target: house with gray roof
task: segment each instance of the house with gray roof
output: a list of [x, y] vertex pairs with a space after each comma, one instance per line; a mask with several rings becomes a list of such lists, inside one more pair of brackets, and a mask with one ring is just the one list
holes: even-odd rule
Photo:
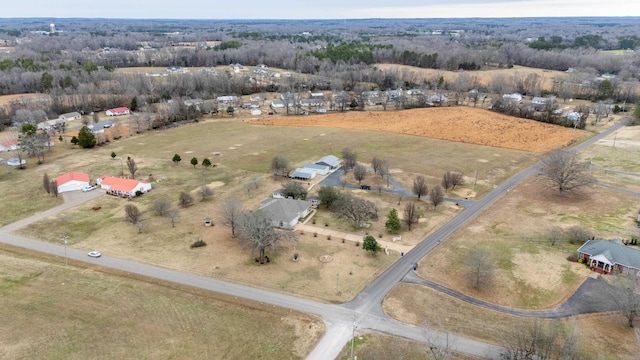
[[289, 229], [294, 228], [297, 223], [311, 213], [312, 209], [312, 201], [304, 200], [270, 198], [262, 201], [259, 210], [264, 212], [267, 217], [271, 219], [273, 226], [280, 228]]
[[114, 123], [110, 121], [100, 121], [94, 124], [90, 124], [87, 126], [91, 131], [92, 133], [96, 134], [100, 133], [104, 133], [104, 129], [106, 128], [110, 128], [114, 126]]
[[341, 165], [341, 160], [337, 157], [333, 155], [327, 155], [318, 160], [315, 164], [329, 166], [331, 170], [339, 168]]
[[637, 275], [640, 270], [640, 250], [627, 246], [619, 240], [588, 240], [578, 249], [579, 259], [581, 259], [590, 266], [591, 270], [604, 274], [615, 273], [620, 273]]

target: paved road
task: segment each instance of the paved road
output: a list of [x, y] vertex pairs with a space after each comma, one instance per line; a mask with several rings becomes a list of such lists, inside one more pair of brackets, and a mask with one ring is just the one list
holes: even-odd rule
[[[392, 265], [368, 286], [351, 302], [341, 305], [326, 304], [261, 289], [221, 281], [214, 279], [121, 259], [104, 256], [98, 259], [89, 258], [84, 251], [65, 247], [61, 245], [33, 240], [8, 233], [38, 219], [81, 203], [82, 199], [75, 203], [66, 204], [0, 229], [0, 241], [4, 243], [46, 253], [107, 267], [140, 275], [254, 300], [260, 302], [321, 316], [327, 326], [327, 333], [307, 358], [311, 360], [334, 359], [350, 338], [354, 322], [358, 327], [358, 332], [375, 331], [421, 341], [438, 334], [430, 330], [401, 323], [387, 317], [382, 311], [381, 304], [387, 294], [419, 261], [442, 241], [447, 238], [525, 178], [539, 171], [539, 165], [534, 165], [516, 174], [481, 199], [467, 204], [466, 209], [425, 239]], [[458, 351], [487, 358], [497, 358], [501, 348], [461, 337], [456, 337], [452, 347]], [[578, 151], [622, 127], [625, 123], [620, 123], [600, 134], [574, 147], [572, 151]], [[99, 196], [98, 192], [86, 197]]]
[[615, 304], [607, 300], [609, 296], [617, 291], [615, 287], [600, 279], [587, 278], [574, 294], [562, 304], [554, 309], [544, 310], [527, 310], [510, 308], [482, 301], [478, 299], [457, 292], [446, 287], [423, 278], [412, 271], [403, 278], [402, 282], [406, 283], [423, 285], [457, 299], [473, 305], [494, 311], [510, 315], [522, 317], [554, 319], [564, 318], [579, 314], [586, 314], [611, 311], [615, 311]]

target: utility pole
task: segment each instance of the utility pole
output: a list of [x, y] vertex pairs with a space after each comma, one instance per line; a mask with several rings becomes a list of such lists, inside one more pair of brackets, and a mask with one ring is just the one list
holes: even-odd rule
[[475, 188], [477, 181], [478, 170], [478, 166], [476, 164], [475, 174], [474, 179], [473, 190], [475, 190]]
[[614, 149], [615, 147], [615, 145], [617, 137], [617, 131], [614, 135], [613, 146]]
[[337, 273], [336, 276], [336, 293], [338, 294], [340, 293], [339, 286], [339, 273]]
[[62, 240], [64, 244], [65, 263], [65, 266], [68, 266], [67, 251], [68, 236], [64, 236]]
[[350, 359], [353, 360], [354, 358], [354, 354], [353, 356], [354, 350], [355, 334], [355, 330], [357, 326], [356, 323], [355, 319], [355, 315], [353, 316], [352, 331], [352, 337], [351, 348]]

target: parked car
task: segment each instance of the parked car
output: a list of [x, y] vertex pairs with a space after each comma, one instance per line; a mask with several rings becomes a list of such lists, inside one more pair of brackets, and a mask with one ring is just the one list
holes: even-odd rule
[[369, 185], [361, 185], [360, 188], [364, 190], [371, 190], [371, 186]]
[[88, 192], [96, 189], [96, 186], [87, 186], [83, 188], [83, 192]]
[[101, 257], [101, 253], [96, 251], [92, 251], [88, 253], [89, 258], [90, 257], [97, 258]]

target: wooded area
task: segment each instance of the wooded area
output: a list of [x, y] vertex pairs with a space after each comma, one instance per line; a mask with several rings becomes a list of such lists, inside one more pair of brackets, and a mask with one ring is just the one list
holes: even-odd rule
[[[356, 91], [422, 88], [466, 92], [475, 88], [480, 93], [502, 93], [517, 92], [533, 96], [552, 94], [563, 99], [573, 98], [631, 103], [637, 102], [640, 59], [633, 50], [640, 45], [640, 23], [635, 18], [534, 18], [530, 19], [428, 19], [323, 20], [307, 21], [282, 20], [262, 21], [57, 19], [56, 30], [50, 33], [47, 20], [37, 19], [28, 22], [15, 19], [0, 19], [0, 94], [47, 93], [51, 103], [29, 104], [30, 110], [44, 110], [49, 119], [66, 112], [77, 111], [83, 114], [119, 106], [129, 106], [134, 99], [142, 112], [160, 114], [160, 125], [195, 117], [180, 100], [169, 106], [157, 106], [171, 99], [212, 99], [225, 95], [245, 95], [268, 92], [329, 91]], [[480, 82], [473, 72], [480, 69], [509, 68], [515, 65], [567, 71], [566, 80], [554, 82], [553, 89], [543, 89], [540, 76], [496, 76], [487, 83]], [[239, 77], [228, 69], [220, 71], [214, 67], [230, 64], [260, 65], [292, 72], [291, 76], [276, 81], [250, 73]], [[425, 79], [405, 70], [380, 70], [375, 64], [400, 64], [458, 72], [456, 81], [447, 81], [441, 76]], [[200, 70], [160, 77], [149, 76], [149, 72], [117, 72], [124, 67], [196, 68]], [[24, 105], [18, 102], [8, 108], [0, 108], [0, 126], [7, 126]], [[611, 77], [594, 81], [604, 74]], [[205, 112], [218, 110], [209, 106]]]

